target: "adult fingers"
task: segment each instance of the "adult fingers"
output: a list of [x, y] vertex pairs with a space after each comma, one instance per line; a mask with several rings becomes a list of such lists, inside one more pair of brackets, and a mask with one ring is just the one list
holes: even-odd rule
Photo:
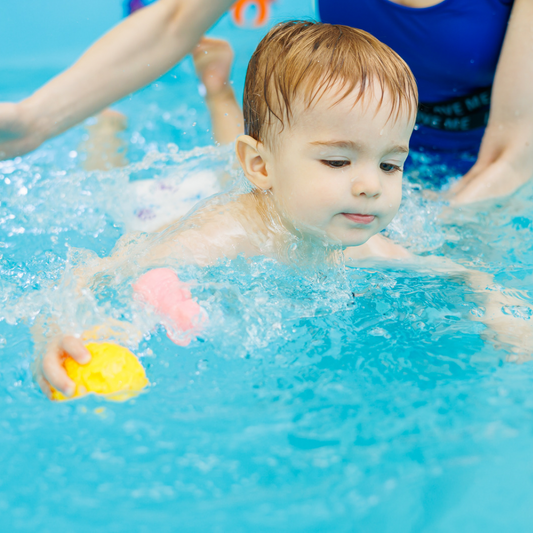
[[522, 183], [522, 182], [509, 166], [503, 163], [495, 163], [480, 173], [472, 180], [466, 184], [464, 188], [453, 196], [449, 201], [453, 204], [460, 204], [471, 203], [488, 200], [508, 195], [514, 192]]
[[454, 184], [450, 189], [448, 195], [454, 196], [458, 194], [464, 190], [470, 183], [476, 179], [483, 170], [480, 166], [475, 165], [472, 169]]

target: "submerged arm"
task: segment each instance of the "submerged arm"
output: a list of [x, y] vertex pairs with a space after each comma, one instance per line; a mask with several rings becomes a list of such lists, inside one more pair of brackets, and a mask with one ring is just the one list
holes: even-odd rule
[[510, 345], [514, 360], [528, 360], [533, 352], [533, 325], [530, 320], [530, 316], [533, 310], [527, 302], [511, 291], [495, 284], [493, 275], [485, 272], [468, 269], [444, 257], [427, 256], [425, 257], [416, 257], [412, 267], [422, 271], [450, 276], [460, 276], [471, 290], [480, 297], [483, 312], [478, 316], [471, 314], [470, 318], [486, 325], [488, 329], [485, 335], [498, 343]]
[[468, 269], [445, 257], [429, 256], [416, 256], [381, 235], [375, 235], [364, 246], [346, 250], [347, 265], [365, 267], [382, 267], [402, 268], [427, 273], [461, 278], [482, 301], [483, 313], [479, 316], [471, 315], [471, 319], [482, 322], [487, 326], [489, 335], [496, 341], [512, 346], [513, 358], [517, 360], [529, 359], [533, 351], [533, 324], [529, 316], [533, 314], [533, 308], [523, 299], [502, 287], [495, 285], [493, 276], [485, 272]]
[[232, 4], [232, 0], [161, 0], [131, 15], [96, 42], [74, 65], [46, 84], [27, 99], [17, 104], [0, 104], [0, 159], [12, 157], [23, 154], [36, 148], [47, 139], [60, 133], [101, 110], [113, 102], [144, 86], [163, 74], [190, 52], [202, 35]]
[[[176, 267], [189, 263], [203, 265], [215, 263], [221, 257], [234, 257], [248, 250], [246, 233], [242, 231], [242, 226], [232, 218], [231, 210], [215, 203], [186, 220], [158, 234], [125, 235], [116, 246], [112, 256], [102, 259], [95, 256], [69, 273], [62, 282], [62, 288], [69, 298], [74, 300], [74, 309], [85, 293], [101, 283], [113, 283], [117, 280], [136, 280], [148, 270], [159, 267]], [[90, 357], [83, 345], [82, 338], [71, 331], [62, 331], [54, 317], [42, 317], [36, 324], [33, 330], [36, 352], [36, 358], [33, 368], [36, 381], [46, 394], [50, 394], [50, 385], [68, 397], [74, 390], [73, 383], [68, 377], [63, 366], [66, 357], [70, 356], [82, 364], [89, 361]], [[133, 325], [122, 321], [106, 318], [104, 324], [97, 327], [93, 335], [118, 338], [123, 342], [134, 340], [138, 341], [141, 334]], [[89, 331], [84, 333], [83, 338], [87, 338]], [[68, 300], [62, 294], [62, 301]]]

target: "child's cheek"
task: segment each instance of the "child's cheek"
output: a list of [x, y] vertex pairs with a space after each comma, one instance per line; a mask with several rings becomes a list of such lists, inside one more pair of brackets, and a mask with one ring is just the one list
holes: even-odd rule
[[400, 189], [394, 197], [390, 200], [388, 205], [389, 217], [388, 215], [389, 220], [387, 224], [394, 219], [398, 212], [401, 204], [401, 187], [400, 185]]

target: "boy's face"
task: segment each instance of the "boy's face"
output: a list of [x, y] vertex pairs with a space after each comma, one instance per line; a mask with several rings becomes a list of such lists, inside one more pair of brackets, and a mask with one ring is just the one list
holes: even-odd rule
[[385, 92], [382, 103], [378, 106], [379, 98], [368, 94], [354, 106], [352, 94], [335, 104], [339, 95], [333, 91], [326, 94], [311, 108], [305, 109], [303, 105], [295, 106], [291, 125], [286, 127], [279, 135], [272, 150], [267, 149], [266, 166], [275, 203], [280, 213], [300, 230], [309, 233], [325, 235], [328, 240], [347, 246], [361, 245], [388, 225], [397, 212], [401, 201], [403, 165], [408, 154], [408, 145], [414, 122], [405, 112], [401, 112], [396, 120], [389, 116], [392, 104], [390, 97]]

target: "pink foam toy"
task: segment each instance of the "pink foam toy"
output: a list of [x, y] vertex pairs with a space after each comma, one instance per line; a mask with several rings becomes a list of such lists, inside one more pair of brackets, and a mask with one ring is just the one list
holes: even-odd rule
[[174, 343], [184, 346], [190, 343], [195, 331], [199, 329], [207, 320], [207, 315], [198, 303], [192, 299], [187, 283], [181, 281], [173, 270], [166, 268], [158, 268], [149, 271], [143, 275], [132, 285], [136, 299], [151, 307], [155, 313], [161, 317], [161, 322], [167, 330], [167, 335]]

